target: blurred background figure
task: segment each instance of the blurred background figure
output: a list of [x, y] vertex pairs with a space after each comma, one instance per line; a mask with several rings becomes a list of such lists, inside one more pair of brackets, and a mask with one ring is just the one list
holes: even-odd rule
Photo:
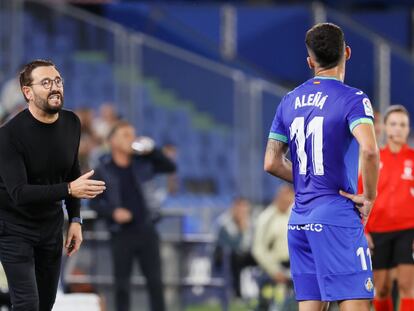
[[[172, 195], [177, 194], [179, 190], [179, 182], [177, 174], [170, 174], [166, 176], [167, 180], [166, 183], [166, 187], [162, 188], [166, 188], [167, 194]], [[164, 145], [162, 149], [165, 155], [173, 161], [176, 162], [177, 160], [178, 154], [178, 150], [176, 145], [172, 143], [168, 143]]]
[[102, 140], [100, 138], [96, 133], [92, 125], [94, 118], [94, 112], [91, 108], [83, 107], [75, 110], [76, 115], [79, 117], [81, 124], [81, 138], [79, 148], [79, 159], [81, 171], [82, 173], [87, 171], [91, 169], [90, 162], [90, 158], [94, 151], [102, 144]]
[[414, 162], [414, 150], [407, 145], [410, 122], [409, 114], [405, 107], [400, 105], [391, 105], [384, 115], [384, 125], [386, 140], [386, 145], [381, 149], [380, 154], [381, 161], [378, 188], [378, 195], [366, 226], [367, 237], [372, 254], [372, 267], [374, 271], [375, 296], [374, 303], [376, 311], [393, 311], [394, 309], [391, 297], [394, 277], [397, 281], [398, 291], [400, 299], [400, 311], [414, 310], [414, 213], [412, 209], [414, 202], [413, 196], [414, 182], [413, 170]]
[[92, 128], [101, 141], [105, 141], [110, 131], [113, 127], [119, 120], [119, 117], [116, 111], [116, 109], [113, 103], [103, 103], [99, 108], [99, 112], [98, 116], [93, 119], [92, 124]]
[[6, 309], [4, 310], [10, 311], [11, 309], [11, 302], [8, 284], [5, 272], [2, 264], [0, 262], [0, 310]]
[[[160, 174], [156, 176], [151, 180], [146, 182], [143, 186], [143, 191], [145, 195], [147, 202], [148, 207], [151, 211], [153, 216], [153, 220], [157, 222], [160, 220], [161, 214], [161, 208], [164, 204], [166, 200], [178, 194], [179, 188], [179, 182], [177, 172], [166, 174]], [[164, 155], [168, 158], [175, 163], [177, 162], [177, 147], [171, 143], [166, 143], [161, 149]]]
[[272, 203], [264, 210], [259, 215], [257, 220], [254, 240], [253, 245], [253, 255], [259, 265], [263, 270], [265, 275], [260, 281], [259, 288], [260, 286], [259, 310], [269, 310], [270, 306], [275, 299], [274, 290], [270, 289], [275, 284], [285, 285], [278, 288], [286, 289], [286, 284], [291, 280], [289, 268], [290, 266], [287, 239], [287, 227], [291, 208], [294, 201], [294, 192], [291, 185], [283, 184], [277, 191]]
[[97, 167], [95, 175], [107, 182], [108, 193], [91, 201], [91, 205], [101, 217], [106, 218], [111, 235], [111, 246], [115, 284], [116, 311], [130, 311], [130, 304], [131, 276], [134, 262], [137, 261], [145, 278], [149, 297], [151, 311], [164, 311], [165, 307], [161, 269], [161, 263], [159, 245], [159, 237], [152, 220], [142, 188], [142, 184], [160, 173], [171, 173], [175, 171], [175, 164], [158, 149], [154, 147], [153, 141], [148, 138], [137, 138], [134, 127], [126, 121], [119, 121], [113, 127], [108, 136], [111, 155], [103, 159], [103, 163]]
[[241, 271], [246, 267], [251, 266], [256, 264], [251, 252], [254, 230], [251, 205], [248, 199], [238, 197], [234, 200], [231, 208], [220, 216], [217, 222], [218, 226], [217, 235], [215, 257], [218, 261], [223, 260], [230, 260], [230, 264], [233, 294], [237, 297], [241, 298], [241, 285], [240, 281], [241, 275]]
[[8, 117], [12, 116], [26, 107], [26, 103], [20, 91], [19, 81], [14, 75], [14, 77], [6, 81], [1, 89], [0, 94], [0, 124], [4, 122]]

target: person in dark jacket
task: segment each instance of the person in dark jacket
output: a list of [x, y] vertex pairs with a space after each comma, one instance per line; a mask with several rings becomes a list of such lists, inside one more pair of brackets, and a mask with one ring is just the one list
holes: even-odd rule
[[108, 135], [109, 144], [111, 149], [111, 156], [104, 158], [96, 170], [96, 177], [105, 181], [108, 189], [101, 197], [91, 200], [91, 207], [97, 211], [99, 216], [106, 218], [111, 235], [111, 247], [113, 259], [115, 282], [115, 302], [117, 311], [128, 311], [130, 304], [130, 279], [132, 272], [133, 262], [137, 259], [147, 283], [151, 311], [164, 311], [165, 307], [161, 274], [161, 264], [159, 246], [159, 236], [152, 221], [143, 190], [143, 184], [159, 173], [173, 173], [176, 169], [175, 164], [158, 149], [154, 147], [153, 141], [148, 138], [137, 138], [134, 127], [126, 121], [118, 121]]

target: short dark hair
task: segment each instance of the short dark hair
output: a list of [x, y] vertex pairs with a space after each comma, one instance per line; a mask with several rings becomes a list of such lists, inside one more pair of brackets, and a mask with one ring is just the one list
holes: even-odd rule
[[118, 130], [119, 129], [123, 127], [132, 127], [133, 125], [129, 122], [125, 120], [119, 120], [113, 125], [109, 132], [107, 136], [107, 140], [110, 140], [112, 137]]
[[402, 105], [392, 105], [388, 107], [384, 114], [384, 124], [385, 124], [390, 114], [395, 113], [402, 113], [406, 115], [407, 115], [408, 119], [410, 119], [410, 116], [408, 110]]
[[331, 23], [320, 23], [315, 25], [307, 31], [305, 40], [306, 46], [311, 53], [315, 56], [317, 62], [322, 68], [329, 69], [338, 65], [343, 55], [345, 46], [345, 41], [344, 34], [340, 27]]
[[[51, 66], [55, 67], [57, 69], [55, 64], [51, 61], [49, 60], [37, 59], [35, 60], [30, 62], [23, 66], [19, 74], [19, 80], [21, 89], [25, 86], [29, 86], [32, 84], [33, 80], [32, 75], [32, 71], [38, 67]], [[28, 102], [28, 100], [24, 94], [23, 92], [23, 96], [24, 96], [26, 101]]]

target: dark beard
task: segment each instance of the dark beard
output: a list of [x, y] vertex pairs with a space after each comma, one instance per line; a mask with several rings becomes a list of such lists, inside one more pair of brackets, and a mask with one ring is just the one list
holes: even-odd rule
[[[60, 92], [56, 91], [53, 91], [49, 93], [47, 98], [45, 99], [38, 97], [40, 96], [35, 96], [34, 104], [40, 109], [46, 113], [52, 115], [53, 115], [59, 112], [62, 108], [64, 103], [64, 99], [62, 94]], [[53, 107], [49, 105], [48, 100], [49, 97], [54, 94], [59, 94], [60, 96], [60, 100], [61, 104], [57, 107]]]

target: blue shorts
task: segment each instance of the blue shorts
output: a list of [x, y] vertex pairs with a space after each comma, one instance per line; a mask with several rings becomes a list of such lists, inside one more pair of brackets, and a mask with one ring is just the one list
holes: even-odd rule
[[372, 299], [374, 291], [371, 258], [363, 228], [350, 228], [319, 224], [295, 225], [289, 224], [288, 229], [288, 241], [292, 276], [297, 300], [302, 301], [306, 300], [333, 301], [359, 299]]

